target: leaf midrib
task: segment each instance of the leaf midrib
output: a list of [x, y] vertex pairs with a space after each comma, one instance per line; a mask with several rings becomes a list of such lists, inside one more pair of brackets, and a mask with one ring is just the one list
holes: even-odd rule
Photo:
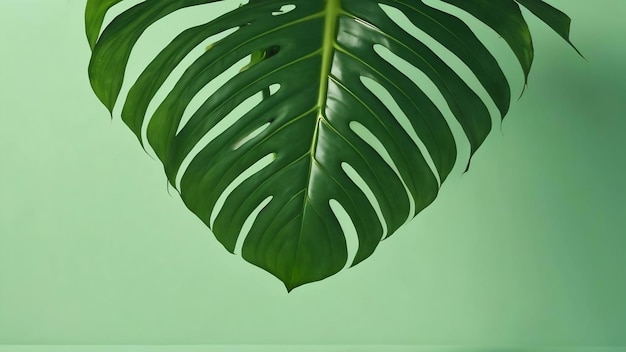
[[[308, 192], [312, 181], [311, 176], [313, 164], [318, 162], [315, 159], [315, 150], [317, 146], [319, 128], [320, 124], [324, 121], [328, 122], [324, 114], [326, 108], [329, 83], [336, 42], [336, 35], [338, 24], [338, 18], [342, 11], [341, 4], [341, 0], [327, 0], [323, 14], [325, 18], [324, 27], [324, 36], [321, 50], [322, 56], [322, 62], [320, 70], [320, 86], [318, 94], [317, 105], [318, 112], [315, 123], [315, 128], [311, 144], [309, 168], [307, 175], [307, 185], [304, 194], [302, 208], [302, 217], [293, 257], [293, 261], [295, 264], [299, 251], [301, 238], [303, 232], [304, 220], [306, 215], [307, 203], [316, 211], [310, 200]], [[294, 284], [294, 275], [296, 271], [292, 269], [290, 277], [290, 283]]]

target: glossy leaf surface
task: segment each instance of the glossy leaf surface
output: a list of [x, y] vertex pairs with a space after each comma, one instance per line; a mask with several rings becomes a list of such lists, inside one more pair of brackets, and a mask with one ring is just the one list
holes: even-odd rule
[[[143, 145], [142, 129], [147, 125], [147, 141], [164, 166], [169, 182], [178, 189], [186, 206], [208, 225], [225, 248], [232, 252], [241, 241], [243, 258], [280, 278], [289, 290], [305, 283], [323, 279], [343, 269], [349, 257], [345, 233], [333, 204], [338, 204], [345, 211], [357, 233], [358, 245], [349, 265], [355, 265], [370, 256], [381, 241], [430, 204], [457, 161], [457, 145], [447, 118], [454, 118], [462, 128], [473, 155], [491, 131], [492, 121], [487, 104], [434, 50], [402, 28], [384, 10], [389, 7], [401, 12], [412, 24], [453, 53], [469, 68], [504, 118], [511, 99], [509, 85], [497, 61], [461, 19], [416, 0], [252, 0], [204, 24], [185, 29], [154, 58], [134, 83], [124, 101], [119, 97], [131, 51], [145, 30], [175, 11], [195, 6], [209, 6], [218, 0], [147, 0], [127, 9], [101, 29], [106, 13], [124, 0], [88, 0], [86, 12], [86, 31], [93, 52], [88, 72], [94, 92], [111, 113], [116, 103], [123, 103], [122, 118]], [[569, 42], [569, 17], [539, 0], [442, 0], [471, 14], [503, 37], [517, 57], [526, 77], [533, 61], [532, 39], [519, 5], [523, 5]], [[152, 115], [147, 115], [151, 101], [183, 59], [209, 37], [230, 30], [230, 34], [210, 45], [201, 56], [189, 64]], [[419, 82], [390, 61], [391, 55], [419, 69], [440, 92], [453, 116], [446, 117], [424, 91]], [[214, 91], [186, 121], [182, 117], [199, 92], [225, 71], [246, 57], [251, 59], [234, 77]], [[225, 121], [232, 111], [259, 93], [263, 99], [208, 142], [203, 139]], [[392, 113], [388, 103], [370, 89], [365, 82], [373, 82], [388, 92], [404, 116]], [[256, 213], [249, 231], [241, 238], [245, 222]], [[252, 175], [245, 172], [256, 166]]]

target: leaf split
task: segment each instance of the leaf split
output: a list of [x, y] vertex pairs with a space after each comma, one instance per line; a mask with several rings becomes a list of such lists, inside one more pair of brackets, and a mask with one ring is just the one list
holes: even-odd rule
[[[457, 138], [467, 139], [472, 157], [492, 129], [487, 103], [494, 103], [504, 118], [511, 100], [510, 87], [496, 59], [461, 19], [416, 0], [251, 0], [202, 25], [187, 28], [161, 50], [146, 67], [123, 100], [119, 97], [131, 52], [146, 29], [175, 11], [189, 7], [218, 6], [220, 0], [146, 0], [121, 13], [101, 30], [106, 13], [124, 0], [88, 0], [85, 15], [87, 37], [92, 53], [88, 72], [93, 91], [111, 113], [115, 104], [123, 104], [122, 119], [143, 145], [149, 145], [163, 165], [170, 184], [178, 190], [185, 205], [210, 227], [218, 241], [231, 253], [240, 245], [242, 258], [279, 278], [289, 291], [303, 284], [324, 279], [349, 266], [354, 266], [370, 256], [382, 240], [434, 201], [440, 187], [457, 162], [470, 162], [457, 159]], [[468, 13], [497, 32], [510, 46], [527, 78], [535, 55], [529, 29], [522, 15], [521, 4], [571, 44], [569, 38], [570, 18], [541, 0], [441, 0]], [[480, 97], [445, 60], [387, 13], [390, 8], [402, 14], [412, 25], [442, 45], [470, 69], [489, 96], [490, 102]], [[214, 42], [188, 65], [172, 87], [162, 87], [170, 75], [194, 49], [210, 38], [232, 29], [224, 38]], [[452, 115], [446, 117], [413, 73], [417, 69], [436, 87]], [[350, 259], [342, 226], [347, 220], [355, 230], [358, 243]], [[194, 98], [207, 86], [215, 89], [185, 121], [182, 117]], [[229, 81], [216, 83], [221, 74], [245, 58], [250, 59]], [[161, 88], [169, 94], [148, 117], [148, 106]], [[370, 80], [391, 98], [384, 99], [363, 81]], [[450, 119], [462, 127], [462, 136], [452, 135]], [[330, 203], [340, 206], [350, 219], [338, 217]], [[233, 119], [231, 112], [241, 108], [243, 113]], [[263, 97], [251, 104], [258, 93]], [[141, 136], [145, 126], [148, 138]], [[268, 156], [272, 159], [259, 166]]]

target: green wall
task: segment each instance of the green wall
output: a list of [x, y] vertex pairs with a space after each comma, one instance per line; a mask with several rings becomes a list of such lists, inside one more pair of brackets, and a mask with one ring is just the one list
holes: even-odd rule
[[[543, 24], [530, 19], [538, 53], [526, 93], [476, 155], [468, 174], [457, 168], [433, 205], [383, 243], [369, 260], [322, 282], [304, 286], [288, 295], [279, 280], [225, 251], [203, 224], [168, 190], [161, 166], [144, 153], [132, 135], [116, 116], [112, 123], [90, 89], [86, 74], [89, 52], [82, 25], [84, 0], [1, 0], [0, 5], [0, 283], [0, 344], [370, 344], [503, 346], [553, 345], [626, 345], [626, 194], [625, 179], [626, 101], [626, 48], [624, 44], [626, 4], [623, 0], [550, 0], [573, 18], [572, 39], [588, 60], [583, 60]], [[493, 33], [483, 31], [504, 59], [513, 59]], [[519, 68], [509, 64], [506, 69], [513, 82], [521, 83]], [[516, 85], [514, 95], [519, 95], [522, 86]], [[180, 16], [179, 27], [188, 23]]]

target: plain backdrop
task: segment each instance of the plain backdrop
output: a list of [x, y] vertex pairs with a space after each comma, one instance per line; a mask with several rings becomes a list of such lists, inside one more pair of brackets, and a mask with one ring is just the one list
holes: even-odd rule
[[[90, 54], [83, 28], [84, 0], [1, 0], [0, 13], [0, 344], [360, 344], [459, 345], [626, 345], [626, 188], [624, 184], [626, 168], [626, 49], [624, 45], [626, 2], [622, 0], [550, 0], [573, 18], [572, 39], [588, 60], [582, 59], [543, 23], [529, 17], [536, 48], [536, 61], [525, 93], [475, 156], [469, 173], [457, 168], [433, 204], [381, 245], [369, 260], [324, 281], [300, 287], [288, 295], [279, 280], [224, 250], [205, 226], [168, 189], [161, 165], [146, 154], [117, 115], [112, 120], [91, 91], [86, 74]], [[502, 60], [513, 85], [515, 99], [521, 92], [521, 72], [497, 35], [477, 26]], [[199, 18], [189, 10], [169, 22], [183, 28]], [[154, 30], [151, 38], [158, 44], [166, 43]]]

